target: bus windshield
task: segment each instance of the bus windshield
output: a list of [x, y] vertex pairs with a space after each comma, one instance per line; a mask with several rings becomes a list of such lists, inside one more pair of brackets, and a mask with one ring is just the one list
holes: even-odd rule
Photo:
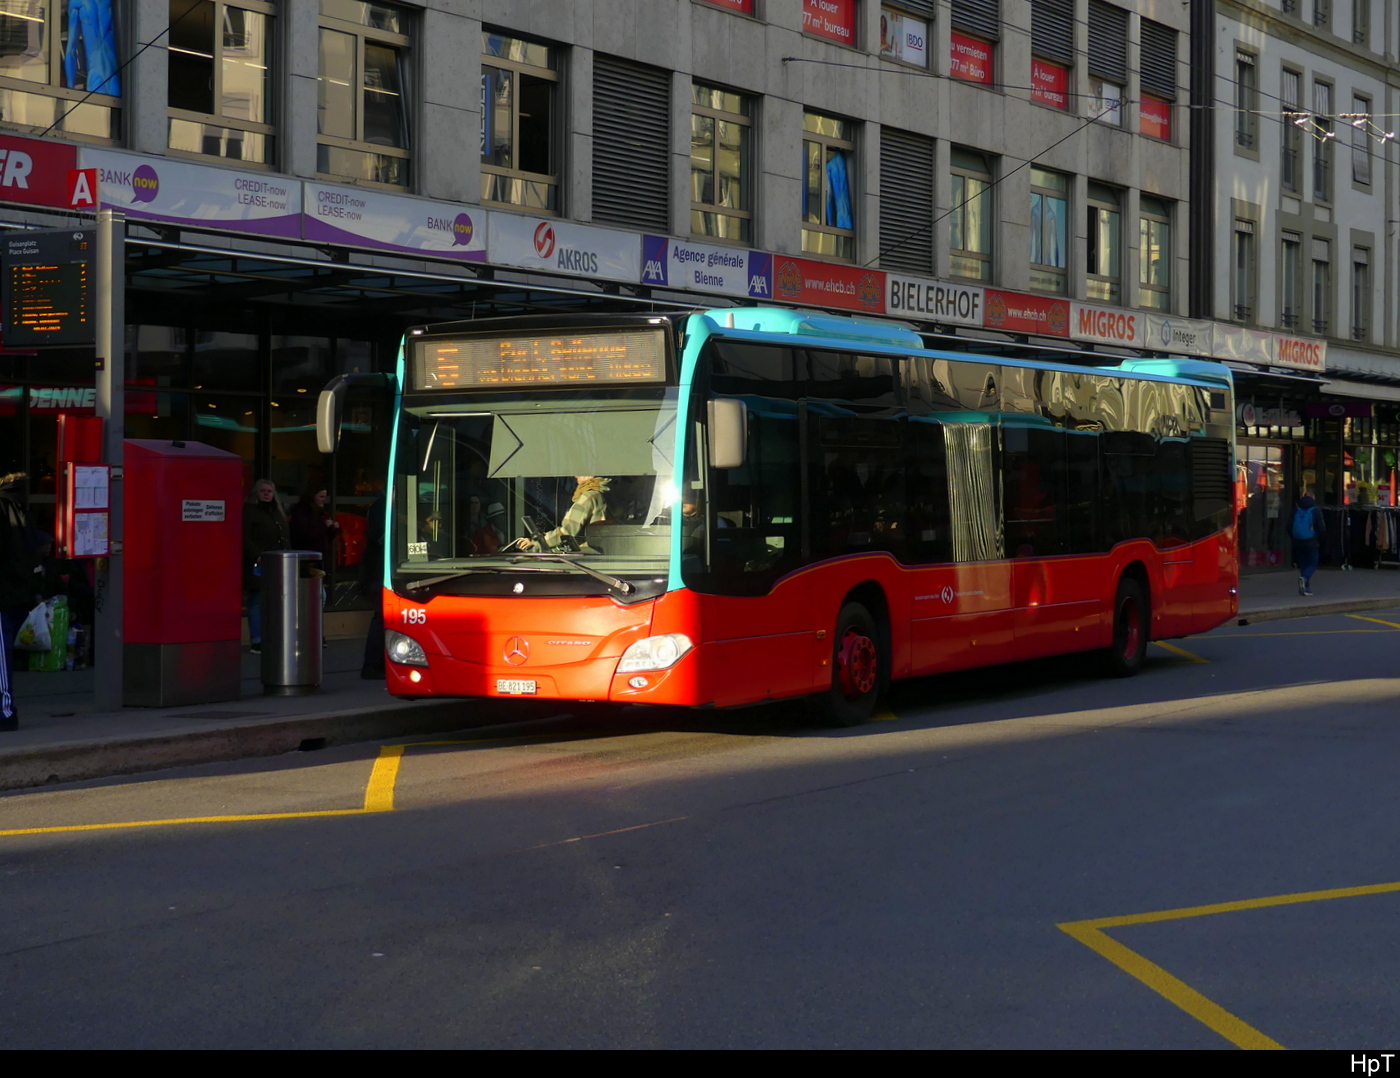
[[635, 600], [664, 591], [670, 552], [670, 512], [677, 495], [674, 480], [676, 390], [659, 387], [653, 390], [630, 389], [609, 397], [593, 393], [518, 394], [496, 399], [405, 402], [396, 438], [391, 560], [396, 590], [433, 588], [455, 594], [585, 595], [611, 593], [607, 579], [629, 582], [621, 591]]

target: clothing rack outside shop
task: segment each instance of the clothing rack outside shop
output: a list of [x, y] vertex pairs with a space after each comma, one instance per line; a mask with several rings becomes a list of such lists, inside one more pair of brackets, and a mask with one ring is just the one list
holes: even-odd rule
[[1393, 567], [1400, 568], [1400, 507], [1369, 506], [1323, 507], [1323, 514], [1326, 531], [1321, 553], [1322, 562], [1339, 566], [1344, 569]]

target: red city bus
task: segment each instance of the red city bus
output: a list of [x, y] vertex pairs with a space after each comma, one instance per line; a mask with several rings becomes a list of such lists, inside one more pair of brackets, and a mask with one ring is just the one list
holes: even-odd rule
[[[1070, 355], [1052, 361], [937, 350], [902, 325], [782, 309], [744, 309], [674, 315], [547, 316], [465, 322], [411, 330], [398, 363], [383, 601], [391, 693], [408, 696], [509, 696], [721, 707], [810, 695], [832, 724], [864, 722], [891, 680], [1068, 652], [1100, 651], [1111, 674], [1130, 675], [1142, 665], [1148, 641], [1208, 631], [1237, 613], [1237, 553], [1234, 533], [1232, 379], [1224, 366], [1197, 360], [1135, 359], [1104, 367], [1105, 356]], [[319, 426], [323, 451], [333, 450], [344, 379], [323, 392]]]

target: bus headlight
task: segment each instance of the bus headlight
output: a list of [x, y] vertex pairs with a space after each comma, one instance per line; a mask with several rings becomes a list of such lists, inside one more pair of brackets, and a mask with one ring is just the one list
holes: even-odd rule
[[617, 667], [617, 673], [668, 669], [694, 647], [692, 641], [684, 634], [675, 633], [647, 638], [632, 644], [623, 655]]
[[395, 663], [403, 665], [427, 667], [428, 663], [425, 652], [420, 644], [408, 636], [392, 630], [386, 630], [385, 635], [386, 652], [389, 659]]

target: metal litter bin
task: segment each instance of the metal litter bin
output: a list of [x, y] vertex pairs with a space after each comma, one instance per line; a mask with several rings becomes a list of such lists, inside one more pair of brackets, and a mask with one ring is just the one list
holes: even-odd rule
[[317, 691], [322, 677], [322, 578], [303, 574], [304, 570], [322, 559], [320, 552], [299, 550], [268, 551], [260, 557], [260, 576], [262, 599], [262, 639], [261, 672], [265, 695], [278, 696], [308, 695]]

